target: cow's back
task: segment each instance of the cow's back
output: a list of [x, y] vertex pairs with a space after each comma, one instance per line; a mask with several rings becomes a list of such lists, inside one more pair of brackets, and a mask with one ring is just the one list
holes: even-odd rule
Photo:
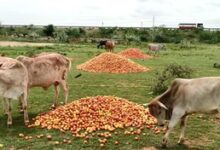
[[0, 96], [7, 98], [17, 99], [24, 91], [27, 87], [28, 79], [28, 73], [26, 67], [20, 62], [14, 59], [6, 57], [0, 57]]
[[112, 41], [108, 40], [107, 42], [106, 40], [106, 46], [105, 44], [106, 48], [107, 49], [114, 49], [115, 44], [114, 41]]
[[[174, 106], [178, 107], [185, 108], [188, 113], [199, 112], [208, 112], [212, 111], [216, 109], [220, 106], [220, 77], [203, 77], [205, 78], [187, 79], [175, 79], [171, 87], [173, 95], [171, 95], [171, 99], [175, 100]], [[173, 85], [177, 85], [176, 87]], [[174, 84], [177, 83], [179, 84]]]
[[28, 67], [30, 82], [31, 82], [30, 85], [33, 86], [41, 86], [46, 88], [50, 86], [52, 84], [57, 81], [64, 80], [65, 78], [66, 73], [69, 71], [70, 67], [70, 60], [64, 56], [61, 55], [56, 53], [45, 53], [36, 56], [32, 58], [33, 60], [32, 64]]
[[153, 43], [149, 43], [148, 45], [148, 49], [152, 51], [158, 51], [162, 49], [165, 49], [165, 44], [159, 43], [161, 44]]

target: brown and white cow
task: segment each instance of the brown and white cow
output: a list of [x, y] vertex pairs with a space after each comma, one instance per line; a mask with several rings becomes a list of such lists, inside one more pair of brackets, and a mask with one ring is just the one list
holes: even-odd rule
[[12, 121], [11, 108], [12, 110], [11, 104], [11, 100], [14, 99], [18, 99], [19, 97], [23, 97], [21, 99], [22, 107], [24, 111], [24, 121], [26, 125], [30, 122], [29, 121], [27, 109], [27, 98], [28, 78], [28, 73], [26, 67], [20, 62], [15, 59], [10, 58], [6, 57], [0, 57], [0, 96], [3, 97], [4, 103], [4, 110], [7, 115], [8, 115], [7, 123], [8, 127], [10, 125], [12, 125]]
[[105, 47], [106, 51], [111, 52], [113, 52], [115, 46], [115, 42], [112, 40], [103, 40], [99, 41], [99, 42], [97, 46], [97, 48], [103, 48], [103, 45]]
[[187, 79], [175, 79], [172, 83], [168, 90], [159, 96], [154, 99], [148, 104], [149, 110], [152, 115], [157, 118], [159, 126], [165, 124], [165, 120], [169, 120], [167, 130], [163, 139], [162, 146], [167, 147], [168, 137], [170, 133], [176, 124], [180, 121], [181, 131], [180, 137], [178, 143], [184, 143], [184, 132], [185, 132], [187, 116], [193, 113], [220, 113], [220, 77], [203, 77], [205, 78]]
[[56, 53], [51, 53], [45, 52], [39, 54], [32, 57], [20, 56], [17, 57], [17, 60], [21, 61], [27, 68], [29, 77], [28, 88], [37, 87], [41, 87], [46, 90], [48, 88], [52, 85], [54, 85], [55, 91], [54, 105], [52, 106], [56, 107], [57, 105], [57, 101], [59, 94], [59, 85], [61, 85], [64, 91], [65, 101], [63, 102], [67, 103], [69, 90], [68, 88], [67, 81], [67, 73], [70, 71], [71, 67], [71, 60], [68, 58], [60, 54]]

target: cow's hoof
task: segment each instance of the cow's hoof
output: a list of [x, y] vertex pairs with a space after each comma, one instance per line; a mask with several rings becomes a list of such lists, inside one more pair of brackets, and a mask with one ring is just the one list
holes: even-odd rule
[[20, 109], [19, 113], [23, 114], [24, 112], [24, 110], [22, 109]]
[[12, 126], [12, 122], [7, 122], [7, 128], [10, 128]]
[[30, 123], [30, 121], [25, 121], [25, 126], [28, 126]]
[[167, 148], [167, 144], [162, 144], [161, 147], [162, 148], [164, 149]]
[[180, 139], [178, 142], [179, 146], [180, 145], [184, 143], [185, 139]]
[[54, 104], [52, 105], [51, 105], [50, 109], [54, 109], [58, 106]]

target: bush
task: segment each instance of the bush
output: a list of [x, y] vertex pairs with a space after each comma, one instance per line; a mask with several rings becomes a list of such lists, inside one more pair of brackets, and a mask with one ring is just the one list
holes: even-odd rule
[[168, 40], [166, 36], [162, 35], [156, 35], [153, 41], [153, 42], [160, 43], [164, 43], [168, 42]]
[[103, 38], [112, 38], [114, 31], [115, 33], [116, 28], [110, 28], [100, 27], [99, 29], [99, 33], [102, 39]]
[[57, 40], [61, 42], [67, 42], [68, 40], [68, 34], [67, 36], [66, 32], [62, 32], [64, 31], [60, 32], [57, 32], [56, 35]]
[[168, 65], [162, 72], [157, 72], [154, 80], [154, 84], [151, 87], [152, 90], [154, 95], [160, 94], [166, 91], [168, 87], [169, 86], [171, 81], [176, 78], [191, 78], [191, 75], [193, 70], [190, 68], [186, 66], [182, 66], [177, 64], [170, 64], [172, 65]]
[[220, 42], [220, 39], [219, 32], [214, 32], [202, 31], [204, 32], [200, 32], [199, 37], [199, 41], [202, 42], [206, 43], [213, 44]]
[[79, 38], [80, 36], [80, 30], [77, 28], [71, 28], [67, 30], [66, 33], [70, 38]]
[[144, 35], [140, 35], [140, 41], [143, 42], [148, 42], [149, 41], [148, 37]]
[[49, 25], [44, 27], [43, 33], [47, 36], [53, 37], [54, 33], [55, 30], [53, 25], [51, 24]]

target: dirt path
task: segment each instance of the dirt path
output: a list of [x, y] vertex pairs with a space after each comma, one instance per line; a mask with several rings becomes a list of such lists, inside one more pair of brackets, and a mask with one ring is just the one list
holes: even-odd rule
[[55, 44], [53, 43], [36, 43], [26, 42], [22, 42], [8, 41], [0, 41], [0, 46], [4, 46], [2, 47], [7, 46], [13, 46], [11, 47], [20, 46], [51, 46]]

